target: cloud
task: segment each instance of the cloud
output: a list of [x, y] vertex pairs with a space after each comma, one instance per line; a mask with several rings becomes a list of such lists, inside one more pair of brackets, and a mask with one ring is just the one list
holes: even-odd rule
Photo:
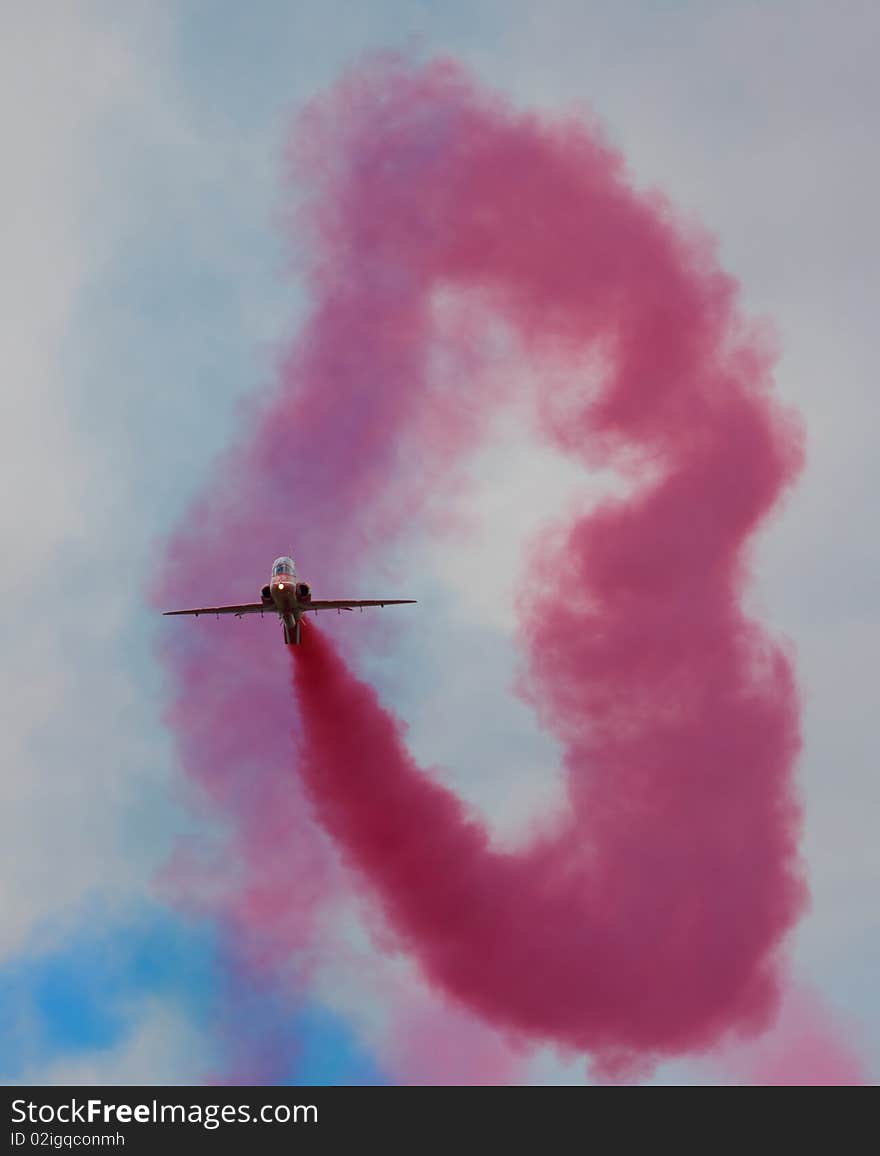
[[217, 945], [209, 929], [192, 921], [176, 920], [154, 907], [140, 904], [121, 917], [105, 906], [95, 906], [38, 938], [33, 949], [0, 967], [0, 1006], [3, 1015], [0, 1049], [0, 1078], [20, 1082], [125, 1082], [128, 1075], [134, 1083], [199, 1081], [205, 1074], [205, 1032], [214, 1019], [224, 976], [217, 963]]

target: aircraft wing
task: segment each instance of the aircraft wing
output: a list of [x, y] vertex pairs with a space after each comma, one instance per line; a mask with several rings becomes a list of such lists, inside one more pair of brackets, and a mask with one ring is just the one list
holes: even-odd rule
[[301, 604], [301, 608], [304, 612], [333, 609], [342, 610], [352, 610], [356, 608], [406, 604], [414, 604], [417, 600], [389, 599], [374, 599], [370, 600], [311, 600], [310, 602]]
[[267, 611], [274, 613], [276, 608], [270, 603], [257, 603], [255, 604], [247, 604], [210, 607], [162, 612], [166, 615], [211, 615], [232, 614], [240, 617], [241, 615]]

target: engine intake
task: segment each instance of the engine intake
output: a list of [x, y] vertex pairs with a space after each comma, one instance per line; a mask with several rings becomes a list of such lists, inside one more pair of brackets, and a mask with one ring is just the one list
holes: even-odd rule
[[297, 583], [295, 590], [296, 596], [298, 600], [307, 602], [311, 600], [311, 589], [309, 584], [303, 582], [301, 583]]
[[264, 602], [272, 602], [270, 587], [268, 584], [262, 588], [261, 593], [261, 597]]

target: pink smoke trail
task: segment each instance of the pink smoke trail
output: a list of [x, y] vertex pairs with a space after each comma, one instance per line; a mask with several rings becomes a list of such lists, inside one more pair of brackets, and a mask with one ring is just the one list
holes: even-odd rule
[[756, 1041], [722, 1049], [718, 1057], [718, 1066], [725, 1072], [734, 1076], [734, 1082], [739, 1085], [782, 1086], [846, 1086], [863, 1085], [868, 1082], [861, 1059], [854, 1048], [842, 1040], [840, 1027], [812, 993], [791, 989], [786, 992], [778, 1020], [766, 1034]]
[[[293, 220], [315, 306], [247, 443], [221, 462], [211, 485], [171, 546], [161, 597], [169, 602], [201, 597], [208, 577], [225, 574], [231, 599], [247, 589], [292, 530], [317, 588], [350, 588], [416, 514], [441, 533], [467, 489], [460, 466], [482, 437], [491, 414], [514, 390], [516, 360], [528, 361], [539, 381], [535, 409], [539, 434], [585, 463], [615, 465], [631, 491], [541, 538], [521, 600], [521, 635], [529, 658], [523, 691], [564, 745], [571, 815], [559, 829], [516, 856], [493, 852], [485, 832], [411, 762], [395, 720], [315, 631], [296, 667], [302, 776], [324, 826], [375, 889], [391, 923], [433, 981], [484, 1017], [510, 1030], [596, 1053], [606, 1074], [622, 1070], [639, 1058], [704, 1048], [728, 1029], [764, 1027], [778, 1000], [780, 944], [802, 909], [805, 891], [796, 860], [799, 819], [791, 778], [799, 746], [797, 698], [789, 659], [741, 609], [750, 540], [801, 466], [800, 428], [769, 399], [771, 357], [738, 313], [735, 283], [718, 269], [710, 242], [678, 220], [662, 197], [633, 191], [620, 157], [582, 122], [519, 115], [443, 60], [418, 69], [388, 58], [358, 71], [308, 112], [291, 156], [304, 197]], [[187, 768], [233, 827], [229, 840], [239, 877], [226, 878], [216, 901], [241, 928], [258, 966], [309, 949], [312, 913], [343, 883], [330, 847], [311, 824], [300, 787], [288, 777], [294, 749], [286, 723], [280, 650], [253, 625], [176, 642], [169, 661], [179, 689], [172, 716]]]

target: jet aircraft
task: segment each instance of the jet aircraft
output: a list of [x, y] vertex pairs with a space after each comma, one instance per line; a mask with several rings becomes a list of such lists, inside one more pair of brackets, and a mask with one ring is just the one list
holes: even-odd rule
[[307, 582], [298, 580], [294, 560], [289, 556], [283, 556], [274, 561], [269, 582], [262, 588], [260, 601], [254, 603], [167, 611], [164, 615], [172, 615], [231, 614], [237, 617], [247, 614], [277, 613], [282, 623], [285, 645], [300, 645], [302, 640], [302, 619], [304, 614], [324, 610], [352, 610], [356, 608], [406, 604], [413, 604], [416, 600], [401, 599], [339, 600], [317, 600], [313, 598], [311, 588]]

